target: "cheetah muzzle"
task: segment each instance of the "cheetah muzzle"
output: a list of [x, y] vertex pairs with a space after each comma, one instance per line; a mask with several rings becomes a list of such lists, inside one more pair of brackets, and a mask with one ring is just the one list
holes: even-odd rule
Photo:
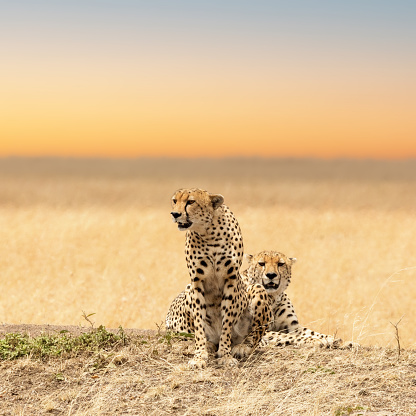
[[270, 292], [274, 292], [274, 291], [278, 290], [280, 283], [280, 282], [277, 283], [272, 281], [268, 283], [263, 283], [263, 285], [268, 293]]
[[171, 212], [173, 222], [176, 223], [177, 223], [179, 231], [183, 231], [191, 227], [193, 223], [194, 222], [190, 221], [188, 217], [187, 217], [184, 219], [180, 219], [181, 215], [182, 217], [181, 213], [175, 212]]
[[190, 221], [188, 221], [184, 223], [178, 222], [177, 221], [178, 227], [178, 229], [181, 231], [183, 231], [187, 229], [192, 226], [193, 223]]

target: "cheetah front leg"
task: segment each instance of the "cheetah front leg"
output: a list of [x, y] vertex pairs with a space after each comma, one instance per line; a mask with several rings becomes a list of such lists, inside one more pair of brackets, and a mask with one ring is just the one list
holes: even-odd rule
[[227, 276], [224, 281], [224, 286], [221, 307], [222, 329], [217, 356], [219, 358], [218, 363], [225, 366], [234, 366], [238, 364], [237, 359], [232, 357], [231, 353], [232, 335], [232, 331], [234, 326], [241, 316], [246, 306], [246, 302], [244, 298], [244, 292], [241, 292], [239, 285], [239, 279], [238, 270], [234, 265], [228, 266], [226, 261], [226, 266], [229, 267], [227, 271]]
[[218, 359], [218, 364], [225, 366], [234, 366], [238, 365], [237, 359], [232, 357], [231, 352], [231, 342], [232, 328], [236, 320], [233, 317], [233, 312], [227, 311], [226, 308], [230, 304], [224, 300], [223, 300], [221, 304], [222, 310], [222, 329], [219, 346], [216, 355]]
[[205, 368], [208, 360], [207, 341], [204, 329], [204, 324], [206, 320], [206, 306], [203, 287], [202, 284], [195, 284], [195, 281], [192, 293], [192, 305], [195, 333], [195, 351], [193, 359], [190, 360], [188, 364], [194, 368]]
[[232, 350], [232, 356], [239, 358], [243, 358], [249, 356], [255, 349], [259, 345], [262, 338], [265, 334], [272, 320], [272, 313], [269, 305], [267, 293], [263, 286], [259, 284], [255, 284], [247, 286], [248, 311], [252, 319], [252, 323], [250, 331], [241, 344], [236, 345]]

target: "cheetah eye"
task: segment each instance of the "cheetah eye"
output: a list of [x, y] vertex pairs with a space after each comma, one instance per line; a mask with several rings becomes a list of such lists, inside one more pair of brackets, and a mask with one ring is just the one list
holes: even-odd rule
[[176, 199], [172, 199], [173, 204], [176, 204], [177, 202], [177, 200]]
[[187, 203], [187, 205], [190, 205], [195, 203], [197, 201], [193, 200], [188, 200]]
[[280, 262], [278, 263], [278, 267], [283, 267], [285, 264], [286, 263]]
[[265, 262], [258, 262], [259, 266], [264, 267], [265, 266]]

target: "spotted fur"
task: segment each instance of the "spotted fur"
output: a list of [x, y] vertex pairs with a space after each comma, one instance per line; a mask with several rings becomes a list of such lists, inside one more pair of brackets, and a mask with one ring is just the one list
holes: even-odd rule
[[236, 365], [236, 358], [247, 356], [257, 347], [269, 324], [271, 317], [266, 291], [260, 283], [244, 285], [239, 272], [243, 255], [243, 240], [237, 220], [225, 204], [223, 196], [198, 189], [179, 189], [172, 197], [172, 217], [179, 230], [186, 230], [186, 242], [185, 246], [186, 260], [191, 282], [187, 287], [171, 304], [166, 319], [166, 329], [176, 332], [195, 333], [195, 354], [189, 365], [199, 368], [205, 367], [208, 357], [207, 344], [218, 347], [217, 356], [221, 365]]

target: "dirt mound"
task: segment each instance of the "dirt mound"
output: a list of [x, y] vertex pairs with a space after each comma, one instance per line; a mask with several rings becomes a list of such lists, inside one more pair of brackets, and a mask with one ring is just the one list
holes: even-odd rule
[[[67, 332], [75, 336], [78, 336], [84, 333], [91, 331], [91, 327], [68, 325], [50, 325], [46, 324], [44, 325], [22, 324], [0, 324], [0, 337], [8, 333], [14, 333], [27, 334], [32, 337], [36, 337], [43, 334], [52, 335]], [[127, 335], [154, 335], [158, 332], [154, 330], [132, 329], [123, 329]], [[106, 329], [111, 332], [115, 332], [119, 329]]]

